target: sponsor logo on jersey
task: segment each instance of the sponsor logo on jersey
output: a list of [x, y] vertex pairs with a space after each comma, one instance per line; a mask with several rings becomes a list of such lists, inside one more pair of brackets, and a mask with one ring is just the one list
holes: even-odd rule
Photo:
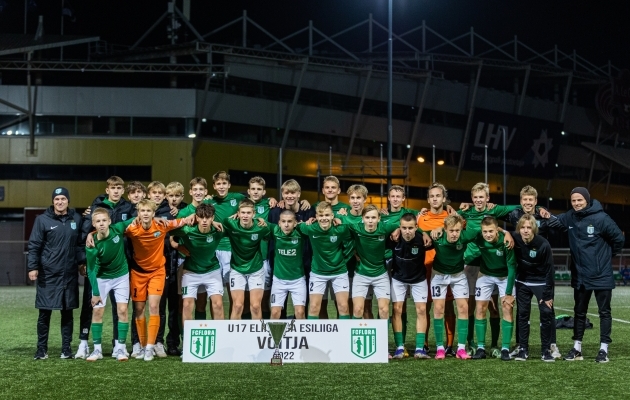
[[531, 258], [535, 258], [537, 253], [538, 252], [534, 249], [532, 250], [530, 250], [529, 255]]
[[376, 328], [351, 328], [351, 349], [353, 354], [358, 357], [364, 359], [369, 357], [376, 353]]
[[128, 213], [123, 213], [121, 216], [121, 217], [123, 221], [126, 220], [128, 215], [126, 214]]
[[70, 225], [71, 229], [76, 230], [77, 226], [76, 222], [72, 221]]
[[384, 241], [385, 240], [385, 236], [381, 235], [382, 236], [378, 236], [378, 240], [380, 241]]
[[590, 224], [587, 228], [587, 233], [592, 235], [594, 232], [594, 227], [591, 225]]
[[216, 329], [191, 329], [190, 347], [190, 351], [193, 356], [200, 359], [204, 359], [210, 356], [215, 352], [216, 344]]
[[496, 250], [496, 255], [499, 256], [503, 256], [503, 251], [499, 250]]
[[296, 239], [292, 239], [291, 242], [294, 246], [295, 245], [298, 244], [299, 240], [300, 239], [294, 238]]
[[158, 237], [161, 235], [161, 232], [157, 231], [158, 232], [154, 232], [153, 235], [153, 236], [157, 238]]
[[231, 201], [230, 199], [230, 205], [233, 207], [237, 205], [237, 203], [236, 199], [232, 199]]
[[212, 241], [214, 240], [213, 236], [207, 236], [206, 240], [207, 242], [208, 243], [214, 242]]
[[111, 240], [115, 243], [119, 243], [120, 239], [119, 235], [117, 235]]
[[251, 240], [254, 241], [258, 240], [258, 234], [252, 234], [251, 236]]
[[264, 206], [258, 206], [257, 209], [257, 213], [260, 214], [264, 213], [265, 209], [264, 210]]
[[330, 242], [334, 243], [335, 242], [337, 241], [337, 237], [335, 234], [334, 236], [330, 236]]
[[417, 247], [413, 247], [411, 250], [411, 254], [416, 255], [418, 254], [418, 249]]

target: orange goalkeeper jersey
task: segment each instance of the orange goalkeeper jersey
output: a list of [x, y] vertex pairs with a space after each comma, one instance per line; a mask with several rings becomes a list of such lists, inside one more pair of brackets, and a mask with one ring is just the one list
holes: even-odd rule
[[[444, 219], [448, 216], [448, 212], [444, 211], [439, 214], [434, 214], [429, 211], [426, 215], [418, 215], [417, 219], [418, 227], [424, 231], [429, 231], [444, 226]], [[427, 250], [425, 254], [425, 265], [432, 265], [435, 255], [435, 250]]]
[[166, 232], [182, 227], [185, 223], [183, 219], [165, 221], [166, 225], [157, 224], [153, 219], [149, 229], [144, 229], [141, 224], [133, 225], [128, 225], [125, 235], [131, 239], [134, 253], [134, 259], [139, 269], [137, 272], [146, 273], [153, 272], [165, 266], [164, 246], [165, 236]]

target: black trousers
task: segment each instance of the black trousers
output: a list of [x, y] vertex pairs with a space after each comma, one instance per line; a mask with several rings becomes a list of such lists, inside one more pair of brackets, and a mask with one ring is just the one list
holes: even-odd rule
[[[164, 338], [165, 329], [168, 324], [169, 331], [166, 337], [166, 343], [168, 348], [174, 348], [179, 346], [180, 338], [179, 320], [180, 316], [179, 309], [179, 299], [177, 277], [177, 271], [169, 276], [166, 279], [159, 307], [160, 325], [157, 336], [156, 343], [165, 343]], [[168, 320], [166, 314], [168, 310]]]
[[[550, 343], [554, 344], [557, 343], [556, 332], [556, 325], [555, 320], [556, 322], [555, 308], [552, 308], [552, 318], [551, 322], [552, 326], [551, 332]], [[517, 317], [515, 320], [516, 327], [515, 328], [515, 338], [516, 343], [520, 345], [521, 341], [520, 340], [520, 323], [518, 317], [518, 308], [517, 311]], [[555, 286], [552, 290], [552, 297], [555, 298]], [[518, 307], [518, 300], [517, 305]]]
[[[89, 333], [91, 325], [93, 307], [91, 306], [92, 288], [91, 283], [87, 277], [84, 280], [84, 284], [80, 317], [80, 329], [79, 340], [89, 340]], [[118, 319], [115, 295], [113, 291], [110, 291], [109, 296], [109, 301], [112, 306], [111, 306], [113, 326], [113, 339], [118, 340]]]
[[597, 303], [600, 320], [600, 342], [608, 344], [612, 342], [611, 337], [612, 321], [610, 304], [612, 295], [612, 289], [592, 290], [587, 290], [582, 286], [578, 288], [574, 288], [574, 299], [575, 303], [574, 310], [574, 333], [573, 340], [582, 341], [584, 335], [586, 320], [586, 316], [590, 299], [594, 292]]
[[551, 343], [552, 331], [555, 331], [555, 325], [553, 308], [549, 308], [543, 301], [541, 304], [544, 288], [544, 286], [529, 286], [520, 282], [516, 282], [517, 317], [518, 321], [519, 337], [519, 343], [521, 348], [528, 350], [529, 337], [530, 333], [531, 300], [535, 295], [538, 305], [540, 316], [541, 353], [549, 349]]
[[[40, 309], [37, 324], [38, 344], [37, 342], [38, 349], [42, 349], [47, 352], [48, 350], [48, 341], [51, 315], [53, 310], [48, 310]], [[62, 351], [71, 349], [70, 348], [73, 332], [73, 309], [68, 310], [60, 310], [61, 314], [61, 325], [62, 347]]]

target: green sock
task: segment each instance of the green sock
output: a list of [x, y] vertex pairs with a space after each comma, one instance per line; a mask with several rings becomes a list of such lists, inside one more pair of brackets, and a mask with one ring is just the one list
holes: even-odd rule
[[353, 315], [352, 318], [353, 319], [362, 319], [362, 317], [357, 317]]
[[207, 315], [205, 310], [203, 311], [196, 311], [195, 309], [195, 320], [206, 320]]
[[314, 316], [308, 315], [307, 319], [315, 320], [319, 319], [319, 316]]
[[118, 343], [123, 344], [125, 343], [129, 328], [129, 323], [127, 322], [118, 322]]
[[344, 320], [351, 319], [351, 316], [349, 315], [340, 315], [339, 318], [340, 319]]
[[443, 346], [443, 340], [445, 327], [444, 326], [444, 320], [443, 318], [439, 319], [435, 318], [434, 321], [434, 331], [436, 342], [437, 347]]
[[467, 340], [468, 332], [468, 319], [458, 319], [457, 322], [457, 335], [458, 345], [465, 345]]
[[263, 311], [262, 314], [263, 319], [270, 319], [271, 315], [271, 312], [269, 311]]
[[394, 332], [394, 339], [396, 347], [399, 347], [404, 346], [403, 333], [401, 332]]
[[102, 332], [103, 324], [101, 323], [94, 323], [94, 321], [91, 325], [91, 329], [93, 342], [95, 344], [101, 344], [102, 340]]
[[418, 349], [422, 349], [424, 346], [425, 339], [426, 335], [425, 333], [417, 333], [416, 336], [416, 348]]
[[487, 319], [483, 318], [485, 319], [478, 320], [480, 319], [475, 319], [475, 330], [477, 337], [477, 343], [479, 348], [485, 348], [485, 339], [487, 327]]
[[508, 349], [509, 351], [513, 330], [513, 326], [514, 328], [513, 322], [509, 322], [505, 320], [501, 320], [502, 340], [502, 349]]
[[408, 313], [404, 312], [401, 314], [402, 324], [402, 335], [403, 345], [406, 341], [407, 325], [407, 314]]

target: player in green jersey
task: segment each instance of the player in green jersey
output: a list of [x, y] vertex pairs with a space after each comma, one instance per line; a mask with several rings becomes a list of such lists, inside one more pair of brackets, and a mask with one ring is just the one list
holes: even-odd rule
[[334, 291], [340, 319], [350, 319], [348, 301], [350, 286], [346, 265], [346, 261], [342, 252], [343, 244], [351, 239], [347, 225], [333, 226], [333, 210], [328, 202], [320, 202], [316, 208], [316, 223], [310, 225], [301, 224], [296, 227], [298, 231], [308, 237], [313, 250], [313, 254], [309, 284], [309, 304], [308, 319], [318, 319], [320, 315], [320, 308], [322, 304], [322, 298], [330, 281]]
[[378, 302], [379, 318], [384, 319], [389, 319], [390, 285], [389, 277], [386, 269], [385, 258], [386, 238], [399, 227], [400, 221], [392, 221], [388, 224], [380, 223], [380, 214], [378, 208], [373, 205], [368, 205], [363, 210], [363, 223], [349, 226], [355, 244], [355, 248], [359, 257], [357, 268], [352, 284], [353, 312], [353, 319], [363, 319], [365, 299], [371, 286]]
[[435, 229], [432, 233], [432, 238], [434, 242], [435, 256], [433, 263], [431, 283], [431, 289], [434, 305], [434, 330], [437, 348], [436, 359], [444, 359], [446, 354], [443, 341], [444, 335], [444, 328], [445, 301], [449, 286], [456, 302], [458, 312], [457, 329], [458, 348], [455, 356], [460, 359], [470, 359], [466, 351], [466, 343], [468, 335], [468, 308], [469, 288], [466, 275], [464, 271], [464, 254], [467, 244], [472, 242], [477, 236], [478, 232], [472, 229], [462, 230], [465, 221], [460, 215], [450, 215], [444, 219], [444, 235], [441, 229]]
[[258, 320], [262, 318], [261, 304], [265, 277], [265, 272], [263, 266], [263, 257], [261, 251], [261, 242], [270, 238], [270, 229], [267, 225], [261, 226], [254, 224], [255, 208], [254, 203], [248, 199], [243, 199], [238, 205], [238, 220], [228, 219], [223, 220], [223, 228], [230, 241], [231, 249], [231, 269], [228, 279], [232, 301], [232, 309], [230, 319], [240, 319], [244, 309], [245, 291], [249, 287], [250, 308], [252, 319]]
[[87, 269], [87, 275], [92, 285], [92, 294], [91, 303], [93, 308], [91, 329], [94, 348], [93, 352], [87, 357], [85, 361], [96, 361], [103, 358], [101, 344], [102, 338], [103, 316], [109, 292], [113, 291], [115, 296], [118, 319], [118, 339], [113, 352], [118, 361], [127, 361], [128, 357], [125, 344], [127, 333], [129, 329], [128, 314], [127, 310], [129, 298], [129, 274], [124, 245], [124, 232], [126, 228], [133, 220], [132, 218], [112, 225], [108, 211], [103, 208], [97, 208], [92, 212], [91, 219], [97, 233], [94, 239], [94, 247], [86, 247]]
[[218, 320], [224, 319], [223, 300], [223, 285], [220, 267], [216, 254], [216, 249], [224, 234], [213, 226], [215, 211], [213, 205], [199, 204], [195, 211], [196, 225], [183, 227], [171, 232], [173, 236], [178, 237], [189, 253], [184, 262], [182, 273], [181, 287], [183, 302], [182, 322], [193, 319], [193, 311], [199, 292], [199, 288], [203, 287], [205, 292], [210, 299], [211, 303], [213, 319]]
[[287, 295], [291, 294], [296, 319], [305, 319], [306, 283], [302, 262], [304, 241], [306, 238], [295, 228], [297, 224], [295, 213], [290, 210], [284, 210], [280, 213], [278, 225], [270, 224], [274, 241], [274, 258], [273, 279], [271, 293], [271, 319], [280, 319]]
[[475, 294], [476, 304], [475, 315], [476, 319], [475, 323], [478, 345], [473, 359], [485, 359], [485, 337], [487, 325], [486, 314], [493, 290], [497, 286], [499, 293], [503, 315], [502, 326], [502, 338], [501, 359], [508, 362], [511, 358], [509, 349], [513, 328], [513, 317], [512, 312], [515, 300], [512, 294], [517, 265], [514, 251], [504, 244], [504, 233], [499, 232], [498, 222], [495, 217], [487, 216], [481, 222], [481, 232], [475, 240], [481, 254], [482, 260], [480, 271], [476, 284]]

